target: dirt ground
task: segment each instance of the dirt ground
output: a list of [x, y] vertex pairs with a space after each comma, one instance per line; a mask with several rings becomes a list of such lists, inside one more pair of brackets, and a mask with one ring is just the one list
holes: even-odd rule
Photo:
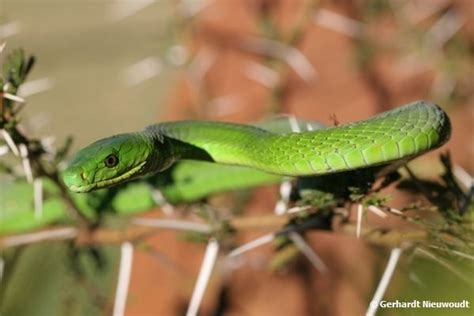
[[[165, 119], [201, 118], [235, 122], [249, 122], [262, 119], [275, 112], [295, 115], [299, 118], [316, 119], [326, 124], [343, 123], [366, 118], [381, 111], [415, 100], [429, 98], [436, 70], [400, 67], [400, 56], [392, 54], [378, 54], [369, 68], [357, 68], [354, 55], [357, 43], [354, 38], [308, 21], [308, 3], [297, 1], [216, 1], [194, 16], [188, 27], [187, 44], [195, 58], [181, 74], [169, 97]], [[225, 315], [363, 315], [381, 274], [386, 258], [376, 254], [370, 246], [348, 235], [322, 232], [307, 233], [308, 241], [329, 267], [329, 272], [321, 275], [303, 258], [280, 273], [269, 272], [268, 265], [274, 250], [269, 245], [248, 253], [240, 260], [230, 262], [222, 257], [216, 269], [202, 306], [202, 315], [218, 315], [218, 302]], [[176, 233], [162, 232], [147, 240], [155, 251], [155, 255], [136, 249], [126, 315], [182, 315], [186, 309], [206, 245], [183, 241]], [[448, 108], [453, 127], [452, 138], [447, 145], [423, 158], [424, 165], [431, 171], [440, 152], [450, 151], [455, 162], [469, 172], [474, 172], [474, 146], [472, 142], [474, 110], [470, 98]], [[252, 52], [252, 38], [264, 36], [260, 24], [263, 15], [270, 16], [279, 30], [281, 39], [289, 39], [298, 23], [302, 24], [298, 39], [290, 45], [298, 49], [315, 69], [302, 75], [282, 61], [272, 61], [266, 55]], [[278, 187], [256, 189], [246, 210], [246, 214], [271, 214], [278, 195]], [[319, 7], [356, 19], [360, 19], [360, 8], [343, 1], [323, 2]], [[392, 20], [382, 20], [368, 30], [389, 41], [397, 30]], [[251, 74], [257, 62], [274, 69], [257, 81]], [[269, 231], [258, 231], [239, 235], [235, 241], [238, 246]], [[462, 11], [468, 14], [469, 0], [455, 3]], [[472, 35], [472, 18], [462, 31]], [[394, 201], [395, 205], [409, 201], [411, 197], [403, 196]]]

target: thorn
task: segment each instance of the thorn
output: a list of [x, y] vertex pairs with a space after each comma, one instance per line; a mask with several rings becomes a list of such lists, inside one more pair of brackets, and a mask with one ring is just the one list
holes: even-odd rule
[[382, 300], [387, 289], [398, 262], [402, 251], [401, 248], [392, 248], [389, 259], [386, 268], [378, 285], [374, 295], [370, 303], [365, 316], [375, 316], [381, 300]]
[[411, 271], [410, 273], [409, 271], [409, 279], [413, 282], [417, 284], [417, 285], [421, 287], [426, 288], [426, 286], [420, 279], [417, 274]]
[[278, 73], [274, 70], [262, 64], [251, 61], [248, 62], [248, 66], [244, 68], [243, 72], [248, 78], [252, 79], [266, 87], [271, 88], [275, 87], [278, 83], [279, 77]]
[[41, 112], [33, 117], [29, 118], [28, 122], [27, 122], [30, 129], [31, 130], [39, 130], [43, 128], [43, 127], [47, 127], [51, 124], [52, 118], [51, 114], [45, 112]]
[[288, 208], [288, 204], [292, 188], [292, 185], [290, 180], [286, 180], [281, 183], [280, 188], [280, 198], [277, 202], [275, 206], [274, 211], [276, 215], [282, 215], [286, 213]]
[[107, 13], [108, 17], [106, 18], [111, 22], [118, 22], [137, 13], [138, 12], [155, 3], [155, 0], [114, 0], [111, 4]]
[[307, 210], [311, 209], [313, 207], [309, 206], [294, 206], [296, 207], [289, 208], [286, 213], [288, 214], [292, 214]]
[[160, 59], [156, 57], [147, 57], [125, 68], [122, 73], [122, 79], [125, 84], [129, 86], [135, 86], [143, 82], [156, 76], [161, 72], [163, 67], [162, 63]]
[[360, 238], [362, 223], [363, 209], [363, 205], [359, 203], [357, 206], [357, 220], [356, 237], [359, 238]]
[[189, 65], [189, 70], [192, 75], [196, 81], [200, 83], [200, 82], [209, 70], [216, 60], [216, 53], [208, 49], [200, 49], [192, 61]]
[[288, 235], [289, 237], [295, 245], [306, 257], [312, 264], [315, 268], [317, 270], [321, 273], [327, 273], [328, 269], [324, 262], [310, 246], [304, 239], [301, 235], [295, 232], [290, 232]]
[[19, 148], [20, 156], [22, 159], [22, 164], [25, 175], [28, 182], [29, 183], [33, 183], [33, 175], [29, 158], [28, 157], [28, 150], [25, 144], [19, 144]]
[[10, 82], [7, 82], [3, 85], [2, 90], [4, 91], [8, 91], [10, 87], [11, 83], [10, 85]]
[[387, 217], [387, 214], [379, 208], [373, 205], [369, 205], [367, 209], [376, 215], [380, 217], [385, 218]]
[[0, 45], [0, 54], [1, 54], [6, 46], [6, 42], [7, 44], [6, 40], [1, 44]]
[[208, 243], [204, 256], [201, 267], [190, 302], [188, 309], [185, 316], [196, 316], [198, 312], [200, 306], [206, 289], [210, 279], [211, 274], [217, 259], [219, 248], [219, 244], [216, 239], [211, 239]]
[[456, 80], [455, 80], [451, 77], [450, 76], [443, 73], [438, 73], [435, 77], [431, 86], [431, 90], [430, 94], [438, 97], [439, 98], [446, 98], [450, 96], [453, 92], [456, 86]]
[[34, 209], [35, 219], [39, 221], [42, 217], [43, 213], [43, 190], [42, 179], [40, 178], [36, 178], [33, 183], [34, 191]]
[[240, 96], [236, 95], [232, 95], [228, 95], [220, 96], [213, 99], [208, 102], [208, 109], [213, 115], [218, 116], [223, 116], [232, 114], [237, 112], [240, 108], [241, 101]]
[[57, 151], [54, 145], [56, 138], [57, 137], [51, 136], [43, 138], [40, 141], [42, 145], [46, 152], [54, 155]]
[[3, 277], [4, 272], [5, 262], [3, 258], [1, 256], [0, 258], [0, 285], [1, 285]]
[[469, 254], [464, 253], [459, 251], [449, 249], [445, 249], [437, 246], [431, 245], [428, 247], [433, 248], [439, 250], [440, 250], [452, 253], [464, 258], [474, 261], [474, 256]]
[[316, 71], [305, 55], [299, 50], [293, 47], [287, 45], [281, 42], [259, 37], [250, 37], [241, 42], [241, 47], [245, 50], [279, 59], [285, 62], [304, 80], [308, 82], [317, 77]]
[[131, 275], [133, 259], [133, 246], [129, 241], [122, 243], [121, 248], [121, 253], [118, 280], [115, 299], [113, 311], [113, 316], [123, 316], [125, 313], [126, 302], [128, 294], [129, 286]]
[[257, 238], [238, 247], [231, 251], [227, 256], [230, 258], [239, 256], [246, 252], [263, 245], [269, 243], [274, 240], [275, 236], [275, 234], [274, 233], [270, 233]]
[[414, 253], [420, 255], [422, 255], [427, 258], [431, 259], [451, 272], [462, 280], [468, 282], [465, 280], [470, 280], [469, 277], [457, 269], [447, 262], [439, 258], [434, 254], [422, 248], [417, 247], [419, 248], [416, 248]]
[[170, 47], [167, 52], [167, 58], [170, 63], [176, 66], [180, 66], [186, 63], [187, 60], [189, 55], [188, 50], [185, 46], [181, 45], [175, 45], [171, 47]]
[[38, 80], [29, 81], [21, 85], [21, 86], [18, 91], [18, 94], [24, 97], [26, 97], [46, 91], [54, 87], [55, 83], [53, 79], [46, 77], [47, 78], [36, 79]]
[[465, 19], [461, 18], [455, 9], [450, 9], [442, 16], [436, 21], [428, 32], [432, 36], [428, 37], [433, 39], [430, 42], [434, 49], [438, 49], [445, 45], [447, 41], [453, 37], [461, 28], [465, 24]]
[[[25, 99], [16, 95], [11, 94], [6, 92], [0, 92], [0, 95], [7, 99], [17, 102], [21, 103], [25, 103], [26, 101]], [[6, 90], [5, 87], [4, 90]]]
[[460, 166], [458, 165], [454, 165], [453, 168], [453, 173], [456, 178], [461, 184], [466, 192], [468, 192], [471, 187], [474, 186], [474, 178], [464, 169]]
[[313, 21], [315, 24], [340, 33], [357, 39], [361, 38], [363, 33], [364, 27], [363, 23], [353, 19], [344, 16], [329, 10], [325, 9], [319, 9], [314, 16]]
[[166, 199], [160, 190], [150, 186], [151, 190], [151, 194], [152, 198], [157, 205], [161, 207], [161, 209], [165, 215], [171, 216], [174, 212], [175, 211], [173, 205], [172, 205], [166, 201]]
[[[19, 22], [16, 22], [12, 21], [14, 22], [10, 22], [0, 25], [0, 37], [2, 38], [6, 38], [14, 35], [20, 32], [21, 30], [21, 26]], [[2, 46], [4, 45], [3, 43]]]
[[8, 146], [7, 145], [3, 145], [1, 146], [0, 147], [0, 157], [6, 155], [10, 150]]
[[390, 207], [389, 210], [390, 212], [398, 215], [404, 215], [402, 214], [404, 213], [399, 210], [395, 208]]
[[296, 133], [300, 133], [301, 131], [300, 127], [296, 118], [294, 115], [290, 115], [288, 118], [288, 119], [290, 126], [292, 132]]
[[287, 54], [286, 61], [293, 69], [304, 81], [309, 82], [317, 78], [317, 73], [313, 66], [304, 54], [300, 50], [295, 48], [291, 48]]
[[192, 17], [196, 15], [202, 11], [207, 7], [213, 2], [216, 0], [205, 0], [199, 1], [187, 0], [183, 0], [185, 1], [180, 1], [180, 9], [182, 14], [187, 17]]
[[[284, 180], [280, 185], [279, 191], [280, 195], [280, 199], [277, 202], [274, 209], [274, 213], [277, 215], [281, 215], [285, 214], [288, 210], [288, 205], [290, 198], [292, 188], [292, 184], [290, 180]], [[297, 120], [295, 116], [291, 115], [287, 117], [292, 132], [297, 133], [301, 132], [301, 130]]]
[[[448, 4], [447, 1], [406, 1], [406, 4], [399, 8], [396, 4], [394, 0], [390, 1], [391, 6], [392, 5], [394, 13], [400, 12], [404, 15], [408, 16], [408, 19], [414, 24], [418, 23], [429, 17], [433, 15], [443, 8]], [[399, 19], [405, 19], [402, 15]]]

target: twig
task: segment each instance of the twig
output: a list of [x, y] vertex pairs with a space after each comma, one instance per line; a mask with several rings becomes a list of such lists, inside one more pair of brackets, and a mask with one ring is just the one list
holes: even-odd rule
[[208, 243], [204, 256], [201, 267], [198, 277], [191, 299], [188, 309], [185, 316], [196, 316], [203, 297], [209, 281], [211, 274], [217, 259], [219, 248], [219, 244], [216, 239], [211, 239]]
[[77, 238], [79, 230], [73, 227], [64, 227], [62, 228], [58, 228], [45, 230], [37, 232], [30, 233], [19, 235], [4, 237], [0, 239], [0, 248], [12, 247], [35, 243], [52, 240], [65, 240]]
[[369, 305], [369, 307], [366, 313], [366, 316], [373, 316], [377, 311], [380, 301], [382, 300], [394, 272], [402, 251], [401, 248], [394, 248], [391, 252], [386, 268], [378, 285], [374, 295]]
[[[97, 228], [92, 230], [87, 226], [74, 227], [66, 226], [43, 230], [36, 232], [0, 237], [0, 249], [17, 246], [37, 243], [45, 241], [64, 240], [68, 240], [75, 239], [76, 243], [81, 245], [100, 244], [121, 243], [125, 241], [132, 241], [154, 233], [160, 229], [175, 229], [179, 226], [178, 230], [192, 230], [197, 229], [202, 233], [211, 233], [206, 224], [181, 221], [188, 224], [176, 224], [177, 220], [161, 220], [156, 226], [151, 219], [145, 223], [113, 229], [111, 228]], [[274, 229], [279, 228], [287, 223], [289, 216], [257, 216], [253, 217], [236, 218], [229, 221], [229, 225], [238, 230], [251, 230]], [[164, 225], [164, 221], [168, 221], [170, 226]]]
[[68, 207], [67, 206], [67, 211], [70, 215], [73, 218], [79, 221], [79, 225], [81, 226], [88, 227], [90, 228], [92, 223], [91, 222], [86, 216], [82, 214], [82, 213], [77, 206], [75, 202], [71, 197], [68, 190], [60, 180], [57, 180], [56, 183], [59, 186], [62, 198], [66, 203]]
[[133, 245], [129, 242], [124, 242], [121, 247], [121, 254], [119, 271], [117, 287], [114, 306], [113, 312], [113, 316], [120, 316], [124, 315], [130, 280], [133, 260]]
[[187, 221], [167, 219], [157, 219], [139, 218], [135, 218], [130, 221], [131, 224], [163, 229], [163, 228], [175, 230], [179, 230], [192, 231], [202, 233], [208, 233], [212, 232], [211, 226], [207, 224]]
[[[144, 226], [140, 225], [131, 225], [126, 227], [112, 228], [97, 228], [92, 230], [87, 226], [74, 227], [68, 226], [47, 229], [36, 232], [0, 237], [0, 249], [48, 241], [63, 240], [74, 240], [78, 245], [109, 244], [115, 244], [140, 239], [155, 233], [161, 229], [174, 229], [171, 227], [153, 227], [153, 225]], [[283, 225], [287, 224], [290, 217], [288, 214], [281, 216], [256, 216], [237, 218], [231, 220], [227, 223], [236, 230], [240, 231], [276, 229], [280, 229]], [[389, 247], [393, 247], [398, 245], [405, 241], [422, 242], [427, 240], [429, 234], [424, 230], [418, 230], [403, 232], [393, 230], [382, 234], [365, 234], [363, 239], [373, 244]], [[341, 227], [341, 232], [354, 235], [356, 230], [356, 226], [350, 224], [346, 224]], [[266, 237], [262, 237], [262, 244]], [[280, 233], [286, 233], [289, 231], [283, 231]], [[203, 225], [200, 222], [195, 224]]]

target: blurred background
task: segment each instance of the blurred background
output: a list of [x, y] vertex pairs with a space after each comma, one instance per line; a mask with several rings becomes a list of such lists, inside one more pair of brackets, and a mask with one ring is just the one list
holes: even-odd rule
[[[0, 44], [6, 40], [5, 53], [20, 46], [37, 57], [37, 64], [18, 94], [29, 101], [21, 123], [28, 133], [62, 142], [69, 135], [74, 135], [73, 151], [101, 137], [121, 132], [139, 130], [149, 124], [165, 120], [206, 119], [249, 123], [282, 114], [320, 121], [328, 125], [356, 121], [415, 100], [424, 99], [434, 101], [448, 112], [453, 126], [452, 138], [447, 145], [411, 163], [418, 175], [435, 177], [441, 169], [438, 159], [440, 153], [449, 150], [455, 165], [466, 174], [474, 173], [473, 40], [473, 2], [461, 0], [271, 1], [258, 0], [198, 1], [111, 0], [107, 1], [46, 1], [0, 0]], [[275, 254], [271, 244], [251, 252], [242, 261], [219, 265], [201, 306], [202, 315], [363, 315], [383, 271], [389, 252], [369, 245], [348, 235], [315, 231], [307, 234], [307, 240], [329, 267], [329, 273], [320, 274], [302, 257], [282, 269], [270, 270], [269, 264]], [[8, 287], [0, 291], [0, 315], [111, 315], [117, 277], [119, 246], [100, 246], [103, 267], [97, 271], [93, 258], [76, 253], [61, 242], [25, 247], [8, 276]], [[135, 248], [130, 288], [125, 315], [181, 315], [185, 313], [206, 244], [192, 242], [173, 232], [160, 232], [144, 240]], [[388, 298], [411, 301], [426, 292], [432, 300], [459, 300], [472, 298], [473, 278], [462, 281], [439, 265], [415, 259], [398, 268], [388, 292]], [[245, 200], [245, 214], [271, 214], [278, 197], [278, 185], [253, 191]], [[446, 310], [387, 310], [379, 310], [380, 315], [432, 315]], [[400, 207], [416, 201], [415, 197], [389, 189], [394, 207]], [[216, 205], [234, 205], [236, 197], [224, 195], [210, 199]], [[265, 232], [240, 233], [234, 242], [241, 244], [260, 236]], [[452, 311], [460, 315], [473, 314], [471, 309]], [[402, 221], [392, 220], [391, 225], [404, 225]], [[85, 262], [78, 269], [77, 259]]]

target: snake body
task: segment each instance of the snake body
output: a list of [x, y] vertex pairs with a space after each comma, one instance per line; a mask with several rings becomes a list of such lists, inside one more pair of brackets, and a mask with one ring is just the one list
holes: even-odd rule
[[63, 181], [74, 192], [87, 192], [117, 184], [152, 173], [163, 171], [179, 160], [198, 160], [250, 167], [272, 174], [288, 176], [297, 176], [320, 175], [404, 161], [415, 157], [440, 146], [448, 140], [450, 135], [450, 126], [449, 119], [444, 111], [435, 104], [425, 101], [417, 101], [359, 122], [313, 131], [281, 134], [268, 131], [258, 127], [238, 124], [202, 121], [189, 121], [167, 122], [148, 126], [144, 131], [117, 135], [100, 140], [79, 151], [63, 174]]

